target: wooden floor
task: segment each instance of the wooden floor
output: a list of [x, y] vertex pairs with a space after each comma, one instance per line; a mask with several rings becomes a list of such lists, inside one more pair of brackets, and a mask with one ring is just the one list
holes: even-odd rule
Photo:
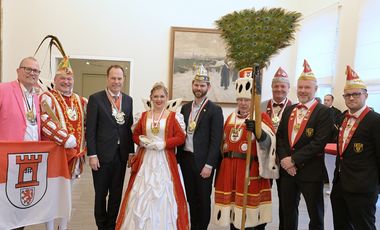
[[[81, 178], [75, 181], [73, 188], [73, 207], [71, 215], [72, 215], [69, 225], [69, 229], [74, 230], [93, 230], [97, 229], [95, 223], [93, 215], [94, 192], [92, 182], [92, 177], [89, 168], [87, 167]], [[278, 201], [275, 186], [273, 189], [273, 221], [267, 225], [266, 230], [273, 230], [278, 229], [278, 215], [277, 217]], [[308, 224], [309, 220], [305, 204], [303, 200], [301, 200], [299, 211], [299, 229], [305, 230], [308, 229]], [[328, 194], [325, 193], [325, 230], [332, 230], [332, 217], [330, 201]], [[329, 175], [331, 175], [334, 159], [331, 157], [326, 157], [326, 164], [329, 171]], [[29, 226], [24, 229], [31, 230], [41, 230], [46, 228], [42, 223], [38, 225]], [[208, 229], [211, 230], [227, 230], [227, 227], [223, 228], [211, 224]], [[380, 215], [378, 211], [376, 215], [377, 220], [376, 227], [380, 230]], [[127, 185], [129, 172], [128, 170], [125, 181], [125, 185]], [[325, 185], [325, 192], [329, 190], [329, 186]], [[378, 202], [378, 207], [380, 207], [380, 202]]]

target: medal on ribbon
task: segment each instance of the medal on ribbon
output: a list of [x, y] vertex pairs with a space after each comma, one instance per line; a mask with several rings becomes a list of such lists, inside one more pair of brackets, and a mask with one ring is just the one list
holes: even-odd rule
[[187, 129], [187, 133], [189, 134], [193, 134], [196, 128], [199, 115], [202, 110], [207, 103], [208, 102], [208, 98], [205, 98], [200, 105], [200, 107], [196, 114], [194, 119], [193, 120], [193, 115], [195, 108], [194, 110], [195, 101], [193, 101], [190, 113], [188, 126]]
[[120, 95], [120, 102], [119, 107], [116, 105], [113, 99], [108, 91], [108, 89], [106, 89], [107, 96], [112, 106], [112, 117], [113, 115], [115, 119], [117, 123], [117, 124], [122, 125], [125, 123], [125, 113], [121, 111], [122, 103], [122, 95]]

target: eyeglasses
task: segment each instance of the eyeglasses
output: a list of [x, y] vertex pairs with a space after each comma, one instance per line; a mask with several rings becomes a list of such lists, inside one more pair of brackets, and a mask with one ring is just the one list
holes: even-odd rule
[[29, 74], [32, 73], [36, 75], [38, 75], [42, 72], [40, 70], [31, 68], [29, 67], [18, 67], [24, 69], [25, 72]]
[[357, 92], [353, 93], [348, 93], [341, 95], [346, 99], [350, 99], [352, 97], [355, 99], [359, 98], [363, 93], [361, 92]]

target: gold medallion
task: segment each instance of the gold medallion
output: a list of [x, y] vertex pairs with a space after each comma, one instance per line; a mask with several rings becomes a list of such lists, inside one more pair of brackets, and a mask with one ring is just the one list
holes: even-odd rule
[[156, 136], [156, 134], [157, 136], [160, 130], [159, 125], [159, 123], [157, 126], [153, 126], [153, 125], [152, 123], [151, 130], [152, 134]]
[[196, 127], [196, 122], [195, 121], [191, 121], [188, 126], [188, 131], [189, 133], [193, 133]]
[[36, 122], [36, 118], [32, 110], [28, 110], [30, 111], [27, 111], [26, 116], [27, 120], [32, 124], [35, 124]]
[[232, 137], [236, 138], [240, 136], [239, 135], [240, 129], [238, 128], [232, 128], [231, 133], [232, 131]]
[[296, 123], [293, 128], [295, 130], [293, 131], [298, 131], [300, 128], [300, 123]]

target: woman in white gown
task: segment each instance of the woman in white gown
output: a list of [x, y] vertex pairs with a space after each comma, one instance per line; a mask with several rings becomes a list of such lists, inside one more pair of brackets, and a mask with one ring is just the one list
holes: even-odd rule
[[166, 87], [161, 83], [156, 83], [151, 91], [150, 97], [152, 104], [152, 109], [136, 116], [134, 125], [132, 126], [133, 138], [134, 142], [139, 146], [136, 155], [130, 160], [131, 168], [131, 176], [120, 208], [119, 215], [117, 220], [116, 229], [162, 229], [166, 230], [177, 229], [189, 229], [188, 212], [186, 200], [181, 182], [176, 160], [175, 151], [176, 146], [183, 144], [185, 140], [185, 125], [181, 114], [166, 110], [166, 105], [168, 98], [168, 92]]

